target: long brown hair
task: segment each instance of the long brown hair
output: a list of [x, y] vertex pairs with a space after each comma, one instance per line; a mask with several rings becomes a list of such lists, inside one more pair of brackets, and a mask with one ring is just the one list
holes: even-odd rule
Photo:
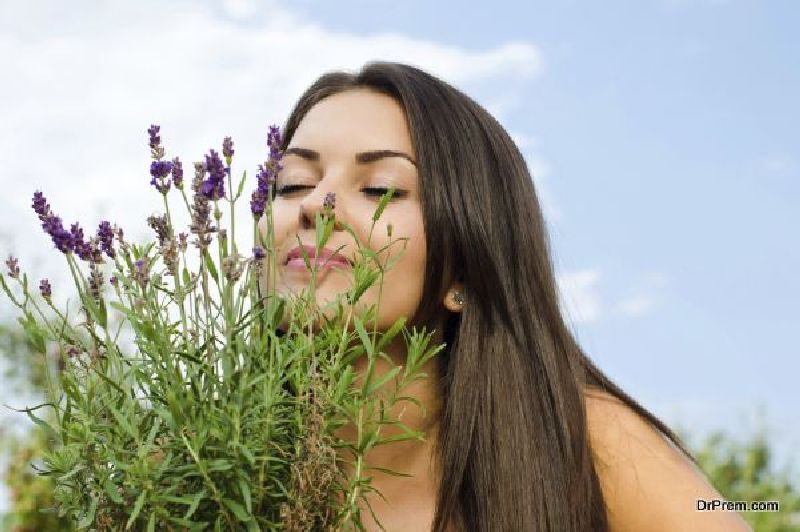
[[[583, 352], [562, 318], [545, 224], [531, 175], [522, 155], [504, 128], [480, 105], [453, 86], [413, 66], [375, 60], [356, 73], [339, 71], [324, 73], [300, 97], [284, 126], [284, 150], [304, 116], [320, 100], [347, 89], [368, 88], [393, 97], [404, 109], [417, 159], [427, 251], [423, 298], [411, 323], [432, 329], [441, 322], [445, 348], [439, 355], [439, 380], [443, 403], [436, 454], [441, 473], [433, 531], [442, 532], [449, 526], [472, 531], [601, 531], [609, 529], [606, 508], [595, 466], [587, 428], [584, 392], [593, 387], [615, 396], [670, 439], [693, 462], [697, 462], [670, 429], [605, 376]], [[446, 313], [441, 301], [453, 280], [465, 283], [465, 302], [462, 313]]]

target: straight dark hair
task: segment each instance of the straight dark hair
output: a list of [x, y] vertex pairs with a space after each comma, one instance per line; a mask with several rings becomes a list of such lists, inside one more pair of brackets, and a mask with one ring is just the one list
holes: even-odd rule
[[[328, 96], [351, 89], [370, 89], [394, 98], [405, 112], [417, 160], [427, 252], [422, 302], [408, 325], [426, 326], [430, 330], [441, 324], [445, 348], [439, 355], [438, 378], [443, 404], [435, 457], [441, 472], [433, 531], [444, 532], [450, 527], [472, 531], [605, 531], [610, 527], [589, 439], [584, 392], [595, 388], [616, 397], [673, 442], [695, 465], [697, 461], [669, 428], [604, 375], [583, 352], [562, 317], [546, 227], [530, 172], [522, 155], [504, 128], [479, 104], [453, 86], [411, 65], [373, 60], [356, 73], [340, 71], [324, 73], [302, 94], [287, 120], [283, 137], [285, 150], [301, 120], [313, 106]], [[465, 301], [462, 313], [449, 313], [441, 304], [447, 288], [455, 280], [465, 283]]]

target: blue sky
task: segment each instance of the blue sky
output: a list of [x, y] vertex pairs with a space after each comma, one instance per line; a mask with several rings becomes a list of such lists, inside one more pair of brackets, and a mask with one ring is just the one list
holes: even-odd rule
[[321, 72], [335, 68], [355, 69], [371, 58], [414, 63], [457, 85], [488, 108], [513, 135], [529, 162], [545, 209], [565, 306], [580, 342], [600, 367], [655, 414], [700, 433], [719, 427], [739, 435], [755, 427], [751, 418], [760, 404], [783, 461], [800, 445], [797, 409], [800, 354], [796, 338], [800, 317], [799, 247], [800, 125], [800, 3], [791, 1], [689, 0], [582, 2], [441, 2], [364, 0], [268, 2], [206, 0], [118, 4], [80, 1], [66, 5], [45, 1], [0, 4], [0, 64], [5, 80], [0, 89], [0, 154], [4, 162], [0, 216], [0, 246], [18, 253], [27, 271], [56, 278], [64, 273], [28, 206], [33, 189], [41, 187], [64, 218], [91, 226], [110, 215], [133, 234], [149, 238], [144, 219], [160, 200], [148, 191], [146, 127], [158, 121], [171, 152], [191, 161], [232, 133], [244, 168], [253, 169], [263, 158], [267, 124], [282, 120], [301, 91]]
[[496, 102], [491, 91], [499, 91], [504, 126], [535, 140], [535, 153], [547, 171], [543, 181], [551, 204], [550, 227], [556, 262], [572, 284], [578, 303], [575, 330], [589, 352], [611, 376], [642, 401], [666, 417], [703, 431], [716, 426], [739, 434], [758, 403], [765, 406], [769, 429], [800, 446], [797, 411], [800, 352], [793, 334], [800, 324], [800, 252], [798, 239], [800, 84], [800, 4], [793, 2], [718, 1], [544, 2], [488, 2], [461, 9], [454, 2], [359, 2], [328, 4], [302, 0], [292, 3], [296, 11], [325, 22], [328, 28], [363, 35], [392, 32], [477, 51], [513, 42], [531, 43], [541, 53], [542, 71], [531, 80], [497, 79], [475, 84], [475, 93], [483, 103]]

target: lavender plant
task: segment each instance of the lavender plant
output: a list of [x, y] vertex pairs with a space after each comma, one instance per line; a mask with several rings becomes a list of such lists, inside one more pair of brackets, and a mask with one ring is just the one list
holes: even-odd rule
[[[127, 242], [121, 227], [104, 220], [88, 238], [77, 221], [67, 230], [41, 191], [33, 193], [33, 208], [56, 249], [63, 254], [76, 287], [81, 313], [78, 324], [54, 304], [50, 280], [41, 279], [36, 294], [14, 256], [7, 259], [8, 275], [0, 275], [0, 286], [22, 315], [18, 321], [42, 357], [55, 352], [45, 403], [22, 410], [48, 433], [50, 446], [40, 473], [56, 481], [54, 513], [69, 518], [77, 529], [110, 530], [329, 530], [362, 529], [362, 507], [372, 511], [366, 496], [374, 491], [367, 456], [372, 447], [424, 437], [387, 413], [404, 400], [423, 406], [402, 392], [413, 382], [427, 376], [420, 370], [443, 346], [429, 346], [432, 333], [408, 329], [403, 318], [383, 333], [375, 328], [385, 274], [400, 257], [390, 253], [398, 238], [376, 252], [369, 247], [373, 230], [394, 190], [390, 189], [378, 204], [367, 243], [361, 242], [351, 227], [338, 221], [358, 246], [351, 289], [323, 307], [315, 302], [317, 264], [303, 251], [311, 276], [310, 287], [295, 298], [260, 293], [259, 277], [275, 281], [276, 270], [271, 191], [281, 166], [281, 131], [273, 125], [268, 132], [269, 157], [259, 169], [249, 205], [254, 239], [244, 255], [235, 242], [235, 207], [244, 190], [246, 171], [234, 188], [231, 168], [234, 152], [231, 137], [224, 138], [221, 157], [214, 149], [196, 164], [187, 194], [180, 158], [166, 159], [157, 124], [149, 128], [151, 184], [163, 198], [163, 212], [146, 219], [157, 240], [142, 244]], [[335, 196], [327, 196], [324, 211], [316, 215], [316, 249], [321, 249], [333, 233]], [[176, 234], [169, 199], [177, 195], [192, 217], [187, 231]], [[406, 363], [397, 367], [383, 350], [401, 332], [409, 351]], [[363, 311], [355, 311], [366, 289], [379, 282], [378, 303]], [[355, 429], [356, 441], [339, 438], [337, 431], [346, 425]], [[124, 328], [133, 334], [133, 346], [127, 347], [119, 338]], [[356, 373], [353, 362], [366, 356], [366, 372]], [[376, 374], [377, 360], [385, 359], [391, 370]], [[230, 231], [223, 226], [223, 207], [230, 212]], [[258, 220], [267, 216], [267, 234], [259, 232]], [[285, 315], [291, 316], [285, 331], [277, 330]], [[120, 318], [115, 330], [109, 315], [115, 310]], [[189, 268], [193, 257], [200, 266]]]

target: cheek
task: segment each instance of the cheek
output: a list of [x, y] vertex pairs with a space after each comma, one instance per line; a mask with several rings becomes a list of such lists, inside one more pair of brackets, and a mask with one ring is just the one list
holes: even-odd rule
[[[409, 320], [414, 315], [422, 299], [426, 262], [426, 245], [424, 231], [420, 221], [409, 226], [404, 224], [404, 236], [408, 237], [408, 242], [396, 241], [391, 245], [389, 260], [393, 260], [402, 255], [384, 277], [384, 282], [380, 313], [382, 325], [390, 327], [399, 316], [406, 316]], [[393, 235], [393, 240], [401, 235]]]

